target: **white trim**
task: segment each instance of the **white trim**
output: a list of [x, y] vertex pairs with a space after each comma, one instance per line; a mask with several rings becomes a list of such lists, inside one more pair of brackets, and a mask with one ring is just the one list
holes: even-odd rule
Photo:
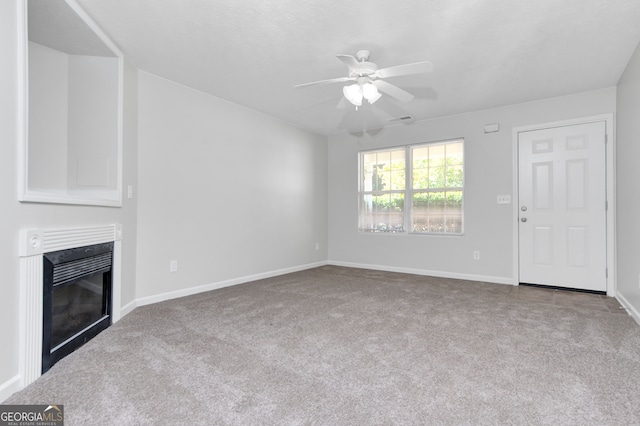
[[322, 261], [313, 263], [292, 267], [251, 275], [245, 276], [223, 281], [183, 289], [140, 298], [136, 300], [136, 306], [142, 306], [205, 292], [222, 288], [250, 282], [282, 275], [314, 268], [327, 265], [327, 261]]
[[598, 122], [604, 122], [607, 141], [605, 150], [606, 154], [606, 198], [608, 202], [608, 209], [606, 215], [606, 230], [607, 234], [606, 263], [608, 274], [606, 281], [607, 295], [612, 297], [616, 295], [616, 267], [615, 212], [616, 208], [615, 195], [615, 130], [613, 113], [597, 115], [517, 127], [512, 128], [513, 154], [512, 161], [514, 202], [512, 208], [513, 222], [513, 270], [512, 283], [518, 286], [519, 278], [519, 245], [518, 238], [519, 234], [518, 223], [519, 194], [518, 181], [519, 177], [518, 162], [518, 134], [522, 132]]
[[1, 384], [0, 385], [0, 403], [2, 403], [12, 395], [12, 394], [21, 390], [21, 379], [20, 375], [17, 375]]
[[615, 297], [622, 306], [635, 321], [640, 327], [640, 312], [637, 310], [635, 308], [621, 293], [617, 293]]
[[330, 265], [373, 270], [392, 272], [405, 273], [417, 275], [430, 276], [444, 278], [458, 279], [465, 280], [498, 284], [513, 285], [512, 281], [510, 277], [500, 277], [471, 274], [460, 273], [444, 271], [429, 270], [381, 265], [337, 261], [329, 260], [328, 263]]
[[37, 254], [28, 256], [20, 257], [19, 261], [20, 267], [20, 296], [19, 345], [19, 369], [22, 388], [28, 385], [41, 376], [42, 361], [43, 311], [42, 303], [43, 285], [43, 254]]
[[17, 128], [18, 160], [17, 164], [18, 168], [18, 200], [22, 200], [27, 191], [28, 163], [27, 159], [28, 131], [28, 72], [28, 42], [27, 1], [24, 0], [17, 3], [17, 77]]
[[114, 54], [116, 56], [122, 58], [123, 54], [115, 44], [98, 25], [88, 13], [80, 5], [77, 0], [64, 0], [74, 11], [101, 40]]
[[112, 276], [112, 288], [111, 315], [112, 323], [114, 324], [120, 320], [122, 316], [121, 307], [121, 295], [122, 263], [122, 241], [116, 238], [116, 239], [113, 243], [113, 253]]
[[138, 305], [136, 300], [134, 300], [120, 308], [120, 319], [132, 312]]

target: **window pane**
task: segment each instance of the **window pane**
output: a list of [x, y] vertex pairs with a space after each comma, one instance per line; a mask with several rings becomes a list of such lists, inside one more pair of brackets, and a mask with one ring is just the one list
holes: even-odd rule
[[386, 189], [397, 190], [401, 190], [405, 189], [406, 184], [405, 165], [405, 153], [404, 149], [402, 150], [395, 150], [390, 153], [391, 157], [391, 163], [390, 168], [391, 172], [389, 182], [389, 187]]
[[429, 218], [429, 232], [433, 232], [440, 233], [445, 232], [445, 194], [441, 192], [430, 193], [429, 202], [429, 209], [430, 213]]
[[391, 172], [390, 187], [391, 190], [405, 190], [406, 181], [405, 170], [403, 169], [401, 170], [395, 170]]
[[380, 173], [381, 181], [381, 185], [376, 189], [379, 190], [391, 190], [391, 173], [389, 169], [388, 165], [385, 165]]
[[412, 189], [428, 189], [428, 153], [429, 148], [427, 147], [412, 148]]
[[446, 193], [445, 201], [446, 209], [446, 232], [453, 233], [462, 233], [462, 191], [451, 191]]
[[445, 167], [429, 167], [429, 174], [428, 178], [429, 188], [445, 188]]
[[391, 157], [392, 170], [404, 170], [405, 168], [405, 151], [404, 149], [402, 150], [396, 150], [391, 152], [391, 153], [392, 159]]
[[370, 175], [370, 181], [365, 181], [365, 190], [370, 191], [378, 191], [384, 189], [385, 184], [384, 181], [384, 173], [381, 166], [374, 164], [372, 167], [372, 172]]
[[383, 152], [378, 152], [376, 153], [377, 157], [377, 164], [380, 166], [389, 168], [391, 161], [391, 153], [388, 151], [381, 151]]
[[414, 169], [419, 168], [424, 168], [428, 166], [429, 152], [429, 146], [422, 146], [420, 147], [416, 147], [412, 148], [412, 152], [413, 166]]
[[[459, 188], [463, 186], [463, 167], [460, 165], [448, 165], [446, 169], [446, 178], [445, 187], [450, 188]], [[449, 158], [447, 158], [447, 163], [449, 163]]]
[[404, 231], [404, 194], [385, 194], [383, 195], [369, 195], [364, 197], [363, 201], [361, 223], [361, 228], [363, 231], [376, 232], [397, 232]]
[[429, 193], [416, 193], [413, 195], [412, 206], [412, 232], [429, 232]]
[[429, 192], [417, 193], [413, 195], [412, 209], [412, 231], [422, 233], [441, 233], [462, 232], [462, 207], [461, 191], [451, 192], [452, 193], [438, 192]]
[[463, 165], [463, 144], [460, 142], [456, 143], [450, 143], [446, 145], [446, 151], [447, 163], [451, 165]]
[[440, 167], [444, 165], [445, 151], [445, 145], [433, 145], [429, 147], [429, 167]]
[[377, 163], [376, 156], [377, 158], [376, 153], [364, 153], [362, 158], [363, 158], [362, 164], [363, 166], [363, 172], [368, 173], [366, 172], [371, 173], [373, 170], [374, 165]]
[[405, 164], [405, 158], [404, 149], [401, 150], [383, 151], [362, 154], [363, 180], [362, 191], [377, 191], [404, 190], [406, 185]]

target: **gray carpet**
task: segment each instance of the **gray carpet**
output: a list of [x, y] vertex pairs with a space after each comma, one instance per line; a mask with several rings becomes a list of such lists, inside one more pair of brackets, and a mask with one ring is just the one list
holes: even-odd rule
[[189, 424], [276, 425], [474, 424], [627, 425], [640, 423], [640, 328], [628, 315], [620, 314], [614, 298], [563, 292], [553, 297], [545, 290], [327, 266], [139, 308], [62, 361], [27, 388], [9, 398], [4, 404], [64, 404], [67, 425]]

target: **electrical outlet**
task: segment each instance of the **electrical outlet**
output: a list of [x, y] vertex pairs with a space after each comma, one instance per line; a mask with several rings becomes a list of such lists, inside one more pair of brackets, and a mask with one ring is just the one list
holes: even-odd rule
[[316, 242], [315, 245], [315, 249], [317, 252], [320, 248], [320, 246], [319, 242]]
[[176, 260], [171, 260], [170, 263], [169, 268], [169, 272], [177, 272], [178, 270], [178, 261]]
[[478, 260], [480, 260], [480, 252], [478, 251], [474, 251], [473, 254], [473, 259], [477, 261]]

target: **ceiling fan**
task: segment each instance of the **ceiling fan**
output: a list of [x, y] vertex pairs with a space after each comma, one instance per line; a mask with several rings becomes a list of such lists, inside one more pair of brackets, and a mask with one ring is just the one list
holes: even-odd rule
[[414, 99], [414, 95], [382, 79], [386, 78], [431, 72], [433, 68], [433, 63], [426, 61], [395, 66], [379, 69], [375, 63], [369, 62], [370, 52], [366, 50], [359, 50], [355, 56], [338, 53], [337, 58], [343, 62], [348, 68], [349, 73], [347, 77], [341, 77], [306, 83], [293, 86], [297, 88], [319, 84], [336, 83], [351, 81], [356, 83], [343, 87], [343, 94], [347, 100], [357, 107], [362, 105], [363, 99], [366, 99], [369, 104], [376, 102], [381, 96], [380, 91], [402, 102], [409, 102]]

